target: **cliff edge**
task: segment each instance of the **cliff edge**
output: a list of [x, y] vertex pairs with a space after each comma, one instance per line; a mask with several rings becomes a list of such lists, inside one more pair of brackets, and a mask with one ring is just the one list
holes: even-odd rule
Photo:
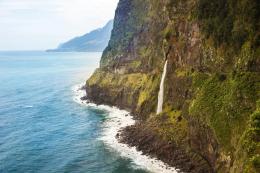
[[[199, 172], [246, 173], [260, 172], [260, 80], [259, 17], [259, 3], [255, 0], [218, 0], [213, 2], [206, 0], [120, 0], [117, 8], [111, 37], [109, 43], [102, 56], [100, 66], [86, 82], [86, 90], [88, 98], [95, 103], [112, 105], [131, 111], [138, 121], [136, 125], [128, 127], [120, 134], [120, 140], [134, 146], [146, 153], [158, 158], [167, 163], [180, 169], [185, 172]], [[167, 60], [164, 90], [163, 109], [161, 113], [156, 114], [157, 104], [161, 78], [166, 60]]]

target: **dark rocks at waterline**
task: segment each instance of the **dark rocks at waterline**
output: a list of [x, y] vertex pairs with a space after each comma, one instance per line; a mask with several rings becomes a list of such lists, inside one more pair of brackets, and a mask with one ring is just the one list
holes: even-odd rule
[[86, 90], [86, 85], [84, 85], [79, 89], [82, 90]]
[[167, 141], [161, 138], [158, 134], [154, 133], [152, 129], [143, 126], [143, 125], [139, 123], [132, 126], [127, 127], [120, 132], [116, 137], [121, 141], [119, 142], [125, 143], [132, 147], [136, 147], [138, 151], [142, 151], [144, 155], [149, 155], [158, 159], [177, 169], [179, 169], [183, 172], [194, 173], [213, 173], [212, 169], [205, 160], [194, 153], [185, 151], [172, 141]]
[[86, 96], [84, 96], [80, 98], [81, 100], [86, 101], [88, 100], [88, 97]]

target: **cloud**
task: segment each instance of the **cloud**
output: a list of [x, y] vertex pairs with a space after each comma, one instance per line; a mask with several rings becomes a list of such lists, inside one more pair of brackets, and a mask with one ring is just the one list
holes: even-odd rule
[[75, 36], [80, 35], [105, 24], [110, 19], [114, 18], [114, 13], [118, 0], [0, 0], [0, 50], [7, 49], [18, 49], [23, 46], [23, 49], [42, 49], [51, 48], [66, 40]]

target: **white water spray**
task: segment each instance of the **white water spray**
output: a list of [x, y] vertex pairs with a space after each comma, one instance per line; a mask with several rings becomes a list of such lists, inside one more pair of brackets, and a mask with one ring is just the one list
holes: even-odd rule
[[164, 66], [164, 68], [161, 80], [159, 93], [158, 94], [158, 99], [157, 112], [155, 113], [160, 114], [162, 111], [163, 105], [164, 89], [164, 84], [165, 78], [167, 71], [167, 59]]
[[140, 169], [138, 168], [143, 168], [147, 170], [152, 173], [176, 173], [180, 172], [179, 170], [174, 168], [159, 160], [143, 154], [141, 151], [137, 151], [136, 147], [130, 147], [126, 144], [120, 143], [116, 137], [120, 132], [120, 130], [128, 126], [135, 124], [135, 121], [128, 111], [120, 110], [115, 107], [111, 107], [104, 105], [97, 105], [86, 100], [82, 100], [81, 98], [86, 96], [86, 91], [81, 89], [84, 84], [81, 84], [73, 87], [74, 95], [74, 101], [84, 106], [84, 105], [93, 109], [104, 110], [108, 116], [104, 122], [102, 122], [102, 129], [101, 136], [99, 140], [103, 141], [114, 154], [114, 150], [115, 151], [125, 158], [129, 158], [132, 160], [131, 165], [135, 168]]

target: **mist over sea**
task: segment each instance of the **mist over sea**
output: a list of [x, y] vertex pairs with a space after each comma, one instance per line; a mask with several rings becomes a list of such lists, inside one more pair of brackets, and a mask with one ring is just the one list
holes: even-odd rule
[[138, 166], [130, 159], [123, 157], [100, 139], [103, 128], [108, 118], [106, 111], [80, 105], [73, 100], [74, 95], [72, 88], [77, 84], [84, 82], [91, 74], [98, 65], [102, 53], [58, 53], [36, 52], [0, 52], [0, 160], [0, 173], [7, 173], [75, 173], [143, 173], [147, 171]]

